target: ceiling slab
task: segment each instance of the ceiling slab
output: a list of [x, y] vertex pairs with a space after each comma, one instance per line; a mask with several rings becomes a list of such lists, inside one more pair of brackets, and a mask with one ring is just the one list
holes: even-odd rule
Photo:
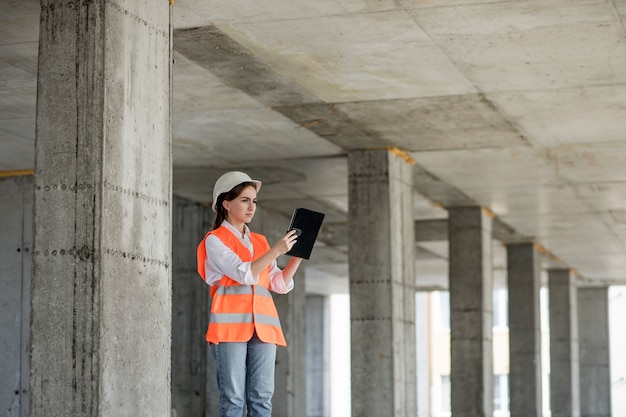
[[556, 169], [554, 163], [543, 149], [537, 149], [526, 146], [517, 146], [513, 147], [423, 152], [414, 152], [410, 154], [419, 165], [436, 175], [444, 181], [469, 194], [468, 189], [486, 188], [523, 187], [538, 187], [542, 184], [555, 182], [554, 177]]
[[253, 50], [262, 61], [278, 70], [283, 77], [293, 81], [324, 101], [329, 103], [413, 97], [475, 93], [474, 87], [441, 50], [404, 10], [390, 11], [281, 21], [279, 26], [274, 22], [243, 23], [235, 22], [230, 25], [220, 25], [221, 30], [249, 50]]
[[473, 83], [486, 93], [502, 91], [552, 89], [588, 85], [603, 85], [626, 82], [626, 55], [622, 53], [624, 46], [624, 26], [616, 17], [614, 2], [609, 0], [569, 1], [532, 1], [487, 3], [450, 7], [422, 8], [411, 11], [412, 16], [418, 23]]
[[574, 144], [590, 144], [598, 141], [623, 143], [626, 130], [626, 118], [622, 117], [626, 110], [626, 82], [625, 84], [559, 89], [497, 93], [489, 94], [489, 98], [499, 110], [534, 146], [546, 148], [552, 148]]
[[[503, 115], [482, 95], [473, 94], [469, 95], [448, 95], [428, 98], [344, 103], [336, 105], [350, 118], [361, 121], [366, 128], [379, 134], [381, 138], [409, 152], [464, 149], [491, 147], [513, 147], [526, 145], [526, 141]], [[484, 126], [490, 126], [487, 131]]]
[[243, 23], [274, 21], [297, 20], [306, 18], [352, 14], [382, 12], [400, 8], [396, 0], [320, 0], [313, 2], [306, 0], [277, 0], [262, 2], [252, 2], [245, 0], [235, 0], [227, 2], [215, 0], [179, 0], [176, 4], [175, 27], [182, 28], [202, 27], [210, 23], [234, 22]]
[[[258, 205], [287, 217], [295, 206], [313, 207], [328, 214], [316, 258], [306, 269], [319, 278], [332, 279], [337, 288], [347, 288], [348, 154], [353, 149], [391, 149], [405, 151], [413, 162], [415, 220], [446, 222], [448, 207], [479, 205], [494, 214], [494, 268], [500, 278], [504, 269], [504, 243], [534, 241], [541, 250], [544, 268], [553, 265], [575, 269], [581, 282], [626, 282], [626, 117], [626, 2], [606, 0], [506, 1], [436, 0], [269, 0], [265, 2], [200, 0], [176, 0], [171, 10], [174, 21], [173, 110], [174, 193], [198, 202], [210, 203], [212, 184], [224, 170], [241, 169], [264, 182]], [[36, 78], [40, 3], [36, 0], [0, 0], [0, 171], [34, 168]], [[446, 240], [432, 240], [416, 247], [418, 283], [446, 288]]]

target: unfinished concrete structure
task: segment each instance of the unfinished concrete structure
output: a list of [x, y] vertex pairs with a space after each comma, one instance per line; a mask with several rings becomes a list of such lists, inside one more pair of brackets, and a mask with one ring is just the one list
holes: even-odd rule
[[[455, 417], [491, 416], [491, 293], [494, 267], [508, 272], [511, 313], [511, 386], [527, 387], [511, 395], [511, 416], [540, 415], [541, 382], [537, 380], [537, 286], [549, 286], [552, 358], [551, 399], [553, 415], [610, 416], [606, 287], [626, 283], [625, 117], [626, 85], [625, 3], [616, 0], [564, 1], [445, 1], [383, 0], [309, 1], [117, 0], [64, 1], [0, 0], [0, 186], [2, 363], [0, 416], [211, 416], [215, 401], [211, 364], [202, 341], [209, 299], [194, 269], [193, 248], [210, 223], [211, 184], [226, 169], [239, 168], [264, 181], [255, 228], [274, 239], [281, 234], [294, 207], [305, 206], [328, 214], [313, 259], [306, 263], [293, 294], [276, 298], [290, 346], [278, 354], [276, 416], [327, 416], [324, 360], [326, 353], [324, 295], [349, 288], [352, 298], [352, 412], [354, 416], [414, 416], [422, 387], [416, 384], [414, 292], [420, 289], [451, 289], [452, 413]], [[593, 313], [597, 329], [579, 316]]]

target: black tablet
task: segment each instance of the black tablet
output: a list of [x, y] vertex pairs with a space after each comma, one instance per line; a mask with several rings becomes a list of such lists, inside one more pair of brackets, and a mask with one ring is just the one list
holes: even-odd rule
[[297, 230], [298, 238], [296, 243], [289, 252], [285, 253], [288, 255], [305, 259], [309, 259], [315, 242], [323, 221], [325, 214], [303, 208], [296, 208], [293, 213], [288, 229], [288, 231], [293, 229]]

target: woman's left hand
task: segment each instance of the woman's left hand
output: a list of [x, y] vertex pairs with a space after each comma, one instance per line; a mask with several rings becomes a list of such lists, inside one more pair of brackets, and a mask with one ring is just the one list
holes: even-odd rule
[[272, 248], [275, 249], [282, 255], [288, 252], [294, 246], [297, 241], [298, 234], [296, 230], [289, 230], [279, 241], [278, 240]]

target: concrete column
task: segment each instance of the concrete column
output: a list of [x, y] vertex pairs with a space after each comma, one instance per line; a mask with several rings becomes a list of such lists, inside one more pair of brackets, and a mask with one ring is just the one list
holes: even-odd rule
[[510, 417], [542, 417], [542, 382], [541, 349], [540, 298], [541, 279], [538, 255], [533, 243], [520, 243], [507, 245], [507, 268], [509, 299], [509, 330], [510, 364], [509, 378], [510, 394]]
[[549, 287], [550, 356], [550, 400], [552, 417], [580, 417], [580, 412], [579, 358], [577, 299], [577, 291], [575, 278], [570, 273], [569, 269], [550, 269], [548, 273]]
[[351, 323], [351, 364], [352, 416], [415, 417], [416, 411], [415, 287], [414, 261], [415, 244], [413, 222], [412, 166], [401, 155], [385, 150], [351, 151], [348, 158], [349, 178], [349, 268]]
[[451, 347], [451, 404], [453, 417], [491, 417], [493, 412], [493, 400], [492, 301], [493, 286], [492, 269], [492, 218], [480, 207], [459, 207], [449, 209], [449, 277], [450, 299]]
[[329, 371], [329, 325], [328, 296], [322, 295], [308, 295], [306, 301], [306, 379], [307, 405], [306, 417], [327, 417], [330, 412]]
[[174, 417], [197, 417], [215, 415], [219, 414], [217, 388], [215, 374], [209, 366], [210, 350], [205, 340], [210, 310], [210, 302], [209, 287], [197, 273], [196, 250], [198, 244], [210, 229], [212, 224], [213, 214], [210, 207], [200, 205], [178, 197], [174, 197], [173, 209], [172, 292], [172, 408]]
[[29, 413], [28, 393], [29, 389], [29, 363], [28, 359], [30, 300], [33, 193], [33, 176], [19, 176], [0, 178], [0, 252], [0, 323], [0, 376], [0, 415], [15, 417], [27, 417]]
[[580, 417], [611, 417], [611, 391], [608, 304], [608, 287], [578, 288], [578, 300], [580, 372]]
[[30, 416], [170, 416], [171, 272], [171, 164], [170, 81], [171, 44], [169, 3], [163, 2], [94, 0], [86, 2], [43, 0], [41, 4], [35, 161], [34, 198], [33, 270], [31, 295]]

